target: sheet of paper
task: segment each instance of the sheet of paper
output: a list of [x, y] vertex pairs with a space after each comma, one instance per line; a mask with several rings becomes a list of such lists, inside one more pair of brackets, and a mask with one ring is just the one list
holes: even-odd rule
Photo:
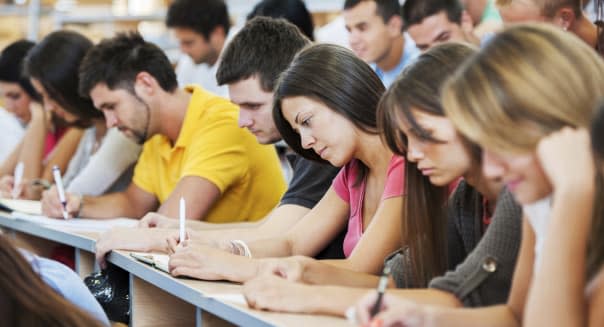
[[41, 201], [21, 200], [10, 199], [4, 198], [0, 198], [0, 209], [8, 211], [16, 211], [28, 214], [37, 215], [42, 215], [41, 205]]
[[98, 232], [103, 232], [115, 227], [136, 227], [138, 223], [138, 220], [126, 218], [121, 218], [101, 220], [91, 219], [84, 219], [78, 218], [65, 220], [63, 219], [56, 219], [38, 215], [31, 215], [19, 212], [13, 212], [12, 215], [15, 219], [23, 220], [53, 228], [58, 229], [81, 231]]

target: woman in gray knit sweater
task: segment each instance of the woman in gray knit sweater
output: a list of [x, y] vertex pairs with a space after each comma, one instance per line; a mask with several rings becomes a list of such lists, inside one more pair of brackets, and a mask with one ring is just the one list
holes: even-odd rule
[[[438, 93], [443, 83], [465, 59], [475, 52], [473, 48], [460, 44], [446, 44], [431, 49], [419, 57], [415, 64], [406, 69], [384, 96], [378, 110], [378, 117], [387, 142], [393, 151], [408, 158], [406, 180], [408, 191], [405, 210], [416, 219], [409, 219], [403, 222], [402, 244], [406, 250], [389, 257], [394, 277], [389, 286], [423, 288], [387, 291], [420, 302], [452, 306], [477, 306], [505, 302], [509, 291], [520, 238], [521, 212], [508, 193], [502, 191], [500, 182], [483, 180], [478, 162], [479, 154], [466, 142], [458, 136], [450, 122], [444, 116]], [[276, 263], [273, 272], [291, 281], [267, 275], [246, 283], [245, 294], [251, 306], [270, 310], [345, 315], [347, 309], [367, 292], [366, 288], [374, 288], [378, 277], [330, 268], [316, 261], [295, 258]], [[308, 282], [318, 273], [337, 274], [341, 286], [320, 286], [292, 283], [291, 280]], [[459, 177], [464, 177], [450, 199], [449, 194], [450, 185], [455, 184]]]

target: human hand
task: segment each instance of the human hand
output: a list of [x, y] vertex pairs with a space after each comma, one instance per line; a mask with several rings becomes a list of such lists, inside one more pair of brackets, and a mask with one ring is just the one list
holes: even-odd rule
[[179, 228], [179, 220], [175, 219], [162, 215], [156, 212], [149, 212], [141, 219], [138, 226], [146, 228]]
[[571, 188], [574, 190], [586, 189], [587, 185], [594, 185], [596, 171], [591, 149], [591, 145], [589, 133], [585, 128], [575, 129], [566, 127], [541, 139], [537, 147], [537, 154], [543, 170], [553, 187], [555, 191], [564, 188]]
[[105, 258], [106, 254], [115, 249], [127, 250], [145, 252], [168, 252], [166, 238], [178, 233], [178, 231], [170, 229], [151, 229], [141, 228], [115, 227], [100, 236], [96, 243], [96, 252], [95, 257], [101, 268], [106, 266]]
[[388, 294], [384, 294], [382, 300], [378, 313], [372, 317], [371, 312], [376, 302], [378, 295], [376, 291], [370, 291], [353, 307], [355, 323], [365, 326], [379, 327], [390, 326], [404, 326], [408, 327], [431, 326], [431, 319], [432, 312], [429, 307], [425, 307], [408, 300]]
[[[0, 178], [0, 196], [3, 198], [12, 198], [13, 196], [14, 182], [14, 177], [11, 175], [5, 175]], [[17, 194], [19, 198], [23, 190], [19, 190], [17, 191], [15, 190], [14, 194]]]
[[197, 244], [191, 244], [186, 241], [179, 245], [173, 248], [174, 253], [170, 255], [169, 267], [170, 273], [174, 276], [187, 276], [204, 280], [227, 280], [235, 282], [243, 282], [251, 278], [257, 274], [257, 261], [247, 257], [235, 255], [207, 245]]
[[304, 273], [309, 263], [313, 261], [313, 259], [303, 256], [291, 256], [293, 257], [277, 258], [271, 258], [261, 259], [259, 262], [259, 276], [277, 276], [292, 282], [304, 282]]
[[[54, 218], [63, 218], [63, 207], [58, 194], [57, 188], [53, 185], [50, 189], [42, 193], [42, 198], [41, 202], [43, 215]], [[66, 201], [66, 210], [68, 214], [68, 218], [76, 217], [79, 213], [82, 200], [82, 197], [78, 195], [69, 193], [65, 193]]]
[[278, 277], [274, 275], [259, 276], [250, 280], [244, 284], [243, 293], [249, 306], [254, 309], [275, 311], [282, 312], [307, 313], [312, 309], [307, 306], [316, 298], [316, 293], [312, 286], [293, 282]]

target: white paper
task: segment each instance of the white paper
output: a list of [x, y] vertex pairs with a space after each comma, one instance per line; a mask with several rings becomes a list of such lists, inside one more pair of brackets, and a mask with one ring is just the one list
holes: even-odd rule
[[138, 223], [138, 220], [126, 218], [106, 219], [101, 220], [95, 219], [86, 219], [76, 218], [67, 220], [50, 218], [38, 215], [31, 215], [20, 212], [13, 212], [12, 216], [17, 219], [27, 221], [48, 227], [50, 228], [83, 231], [90, 232], [103, 232], [115, 227], [136, 227]]
[[41, 205], [41, 201], [22, 200], [14, 199], [0, 198], [0, 205], [1, 205], [11, 210], [17, 211], [28, 214], [37, 215], [42, 215]]

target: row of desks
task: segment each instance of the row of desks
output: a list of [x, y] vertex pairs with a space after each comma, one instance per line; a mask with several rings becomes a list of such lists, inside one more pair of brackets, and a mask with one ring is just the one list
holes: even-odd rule
[[[130, 279], [131, 313], [130, 326], [298, 326], [351, 326], [343, 319], [327, 316], [276, 313], [249, 309], [245, 304], [230, 299], [229, 295], [241, 294], [242, 285], [226, 282], [213, 282], [179, 278], [175, 278], [134, 259], [126, 251], [112, 251], [108, 257], [108, 261], [127, 271]], [[31, 222], [15, 219], [8, 213], [0, 211], [0, 228], [20, 246], [42, 256], [48, 256], [57, 243], [74, 247], [76, 271], [83, 278], [98, 269], [94, 260], [95, 242], [99, 235], [97, 232], [63, 229], [39, 225]], [[212, 297], [219, 294], [226, 296]]]

